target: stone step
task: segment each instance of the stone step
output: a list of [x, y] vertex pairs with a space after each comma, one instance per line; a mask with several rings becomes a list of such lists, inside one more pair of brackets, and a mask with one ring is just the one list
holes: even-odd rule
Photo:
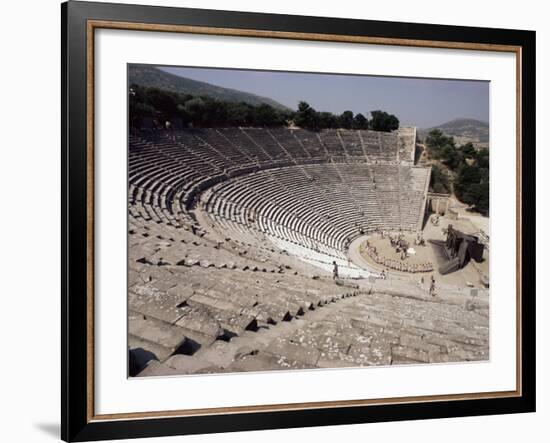
[[160, 349], [165, 349], [161, 355], [157, 355], [157, 358], [162, 361], [171, 354], [192, 344], [188, 340], [183, 330], [177, 326], [165, 322], [133, 311], [129, 311], [129, 328], [128, 330], [129, 336], [133, 336], [142, 340], [143, 344], [147, 343], [151, 343], [154, 348], [150, 351], [160, 353]]

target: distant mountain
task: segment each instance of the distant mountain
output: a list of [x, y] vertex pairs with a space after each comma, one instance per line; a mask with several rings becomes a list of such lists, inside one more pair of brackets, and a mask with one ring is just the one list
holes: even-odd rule
[[156, 87], [162, 89], [185, 94], [200, 95], [206, 95], [219, 100], [233, 102], [245, 102], [252, 105], [268, 104], [278, 109], [285, 110], [289, 110], [289, 108], [269, 98], [233, 89], [221, 87], [204, 82], [198, 81], [166, 72], [153, 66], [145, 65], [130, 65], [128, 73], [128, 80], [130, 85], [135, 84], [147, 87]]
[[420, 139], [424, 139], [431, 129], [439, 129], [448, 136], [453, 136], [458, 144], [463, 144], [469, 142], [471, 142], [479, 146], [488, 146], [489, 142], [489, 123], [474, 119], [458, 118], [434, 127], [426, 129], [422, 129], [418, 131]]

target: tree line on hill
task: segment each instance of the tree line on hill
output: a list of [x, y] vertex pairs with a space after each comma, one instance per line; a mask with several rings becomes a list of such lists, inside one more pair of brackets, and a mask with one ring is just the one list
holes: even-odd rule
[[371, 111], [371, 120], [367, 119], [362, 113], [355, 114], [351, 111], [347, 110], [340, 115], [336, 115], [329, 112], [318, 112], [305, 101], [300, 101], [297, 109], [292, 118], [295, 125], [304, 128], [316, 130], [333, 128], [356, 129], [370, 129], [378, 131], [391, 131], [399, 128], [399, 119], [395, 116], [379, 110]]
[[439, 161], [452, 174], [447, 174], [444, 168], [436, 164], [432, 164], [432, 173], [430, 186], [434, 193], [449, 193], [454, 192], [457, 198], [461, 201], [472, 206], [475, 210], [487, 215], [489, 211], [489, 152], [487, 148], [476, 149], [471, 142], [457, 147], [452, 136], [447, 136], [438, 129], [433, 129], [428, 135], [425, 142], [431, 158]]
[[359, 129], [370, 129], [380, 131], [391, 131], [399, 128], [399, 121], [396, 116], [380, 110], [372, 111], [370, 120], [361, 113], [356, 114], [348, 110], [339, 115], [328, 112], [321, 112], [317, 111], [304, 101], [300, 101], [296, 111], [275, 108], [269, 104], [252, 105], [245, 102], [234, 102], [218, 100], [208, 96], [200, 96], [188, 94], [183, 94], [152, 87], [144, 87], [133, 84], [129, 92], [129, 118], [131, 127], [140, 127], [144, 121], [149, 121], [151, 125], [161, 127], [168, 121], [173, 121], [184, 126], [206, 127], [227, 126], [261, 126], [265, 127], [286, 126], [292, 122], [297, 126], [307, 129], [316, 130], [332, 128]]

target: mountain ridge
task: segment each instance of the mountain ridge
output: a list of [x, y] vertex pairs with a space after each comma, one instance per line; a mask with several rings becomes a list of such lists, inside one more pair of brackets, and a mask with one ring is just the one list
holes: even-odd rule
[[135, 84], [147, 87], [153, 87], [183, 94], [199, 95], [206, 95], [222, 101], [237, 102], [243, 102], [257, 106], [263, 104], [267, 104], [277, 109], [284, 110], [291, 110], [288, 107], [270, 98], [235, 89], [227, 88], [192, 79], [167, 72], [155, 66], [147, 65], [134, 64], [129, 66], [128, 73], [128, 81], [129, 85]]
[[421, 139], [425, 138], [430, 131], [434, 129], [438, 129], [448, 136], [453, 136], [458, 145], [470, 142], [479, 146], [489, 146], [489, 123], [477, 119], [469, 118], [456, 118], [433, 127], [420, 129], [418, 130], [419, 136]]

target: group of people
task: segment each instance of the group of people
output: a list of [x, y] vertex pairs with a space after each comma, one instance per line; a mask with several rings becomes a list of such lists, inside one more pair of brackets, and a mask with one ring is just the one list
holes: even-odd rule
[[405, 240], [393, 238], [390, 235], [390, 241], [392, 242], [392, 246], [396, 246], [396, 252], [401, 252], [401, 260], [396, 260], [379, 255], [376, 247], [372, 246], [368, 240], [366, 242], [365, 253], [378, 264], [382, 265], [386, 268], [392, 269], [403, 272], [415, 273], [420, 272], [429, 272], [433, 271], [433, 265], [430, 263], [422, 263], [414, 264], [405, 262], [405, 260], [408, 256], [401, 242]]
[[396, 253], [400, 254], [401, 261], [405, 260], [408, 256], [408, 251], [409, 245], [407, 241], [403, 238], [403, 234], [401, 232], [395, 236], [390, 234], [389, 237], [391, 246], [395, 248]]
[[416, 235], [415, 241], [415, 245], [418, 246], [425, 246], [425, 241], [421, 232], [418, 232]]

